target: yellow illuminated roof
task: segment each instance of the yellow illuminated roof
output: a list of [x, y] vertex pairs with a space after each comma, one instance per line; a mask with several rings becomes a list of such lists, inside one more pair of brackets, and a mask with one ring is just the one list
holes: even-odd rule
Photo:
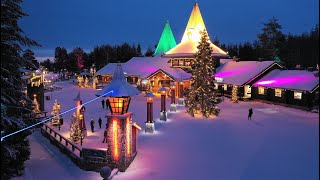
[[[185, 57], [192, 56], [196, 53], [197, 49], [198, 42], [199, 42], [201, 38], [201, 33], [199, 32], [206, 30], [206, 29], [199, 7], [197, 3], [194, 4], [196, 5], [194, 5], [188, 22], [180, 44], [170, 50], [166, 53], [165, 52], [164, 57]], [[213, 50], [212, 54], [215, 56], [228, 56], [226, 52], [225, 52], [215, 45], [209, 40], [210, 46]]]

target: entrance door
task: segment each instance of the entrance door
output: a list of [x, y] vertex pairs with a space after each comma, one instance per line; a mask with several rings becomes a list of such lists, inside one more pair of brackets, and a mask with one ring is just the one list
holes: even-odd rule
[[249, 85], [245, 85], [244, 88], [244, 97], [247, 98], [251, 98], [251, 86]]

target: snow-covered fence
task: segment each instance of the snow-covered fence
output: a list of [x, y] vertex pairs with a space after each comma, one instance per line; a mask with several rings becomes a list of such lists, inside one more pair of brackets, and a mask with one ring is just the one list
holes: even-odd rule
[[99, 172], [101, 168], [108, 165], [106, 150], [90, 149], [78, 147], [78, 146], [68, 139], [66, 138], [54, 129], [50, 127], [46, 124], [43, 124], [41, 128], [41, 133], [50, 140], [52, 144], [53, 144], [57, 147], [65, 154], [78, 166], [82, 169], [84, 170], [95, 171]]
[[53, 143], [57, 144], [60, 149], [68, 154], [72, 156], [72, 159], [78, 161], [82, 156], [82, 150], [79, 148], [71, 141], [61, 135], [56, 131], [52, 128], [45, 124], [44, 123], [41, 129], [41, 133], [44, 135], [48, 135], [47, 136]]

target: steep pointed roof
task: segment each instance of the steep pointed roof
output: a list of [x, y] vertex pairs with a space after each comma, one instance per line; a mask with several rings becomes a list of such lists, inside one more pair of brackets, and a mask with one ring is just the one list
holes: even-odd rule
[[[137, 88], [136, 88], [127, 82], [124, 74], [122, 68], [121, 64], [117, 64], [116, 68], [113, 75], [112, 81], [96, 94], [96, 96], [115, 97], [129, 96], [133, 96], [141, 93], [140, 92]], [[107, 93], [111, 91], [114, 91], [111, 93]]]
[[154, 56], [160, 56], [176, 46], [177, 45], [173, 34], [171, 30], [171, 28], [168, 21], [166, 21], [166, 23], [160, 38], [159, 43], [158, 41], [157, 47], [155, 51]]
[[[165, 53], [164, 57], [192, 57], [196, 53], [197, 49], [198, 42], [200, 42], [201, 36], [200, 32], [206, 30], [206, 28], [197, 2], [194, 4], [190, 17], [180, 44], [179, 44], [166, 53]], [[212, 55], [215, 56], [228, 57], [227, 53], [222, 50], [211, 42], [209, 38], [210, 47], [213, 50]]]
[[80, 90], [77, 95], [73, 100], [76, 101], [81, 101], [80, 92]]

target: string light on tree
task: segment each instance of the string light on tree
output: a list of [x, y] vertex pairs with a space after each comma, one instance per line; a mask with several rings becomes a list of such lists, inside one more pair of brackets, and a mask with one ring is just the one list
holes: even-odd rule
[[36, 113], [40, 113], [39, 104], [36, 98], [36, 94], [34, 94], [34, 102], [33, 100], [34, 104], [34, 107], [33, 112]]
[[233, 83], [232, 94], [232, 98], [231, 99], [233, 103], [238, 103], [238, 94], [237, 96], [238, 92], [238, 86], [234, 84]]
[[51, 114], [52, 116], [53, 114], [53, 117], [51, 121], [52, 123], [52, 125], [59, 125], [60, 123], [60, 119], [61, 117], [59, 116], [61, 107], [60, 106], [60, 105], [57, 100], [58, 99], [55, 99]]
[[81, 131], [80, 127], [80, 123], [79, 116], [78, 118], [75, 112], [72, 116], [72, 118], [70, 128], [70, 139], [75, 142], [78, 142], [76, 141], [80, 140], [82, 134]]
[[215, 70], [214, 65], [215, 63], [213, 57], [211, 56], [212, 50], [210, 47], [209, 38], [206, 31], [201, 31], [201, 39], [197, 47], [196, 59], [192, 67], [191, 72], [192, 76], [191, 81], [191, 87], [186, 93], [186, 97], [185, 101], [187, 112], [192, 116], [200, 112], [205, 118], [209, 117], [213, 115], [219, 115], [220, 109], [215, 105], [219, 103], [216, 91], [214, 88], [214, 78]]

